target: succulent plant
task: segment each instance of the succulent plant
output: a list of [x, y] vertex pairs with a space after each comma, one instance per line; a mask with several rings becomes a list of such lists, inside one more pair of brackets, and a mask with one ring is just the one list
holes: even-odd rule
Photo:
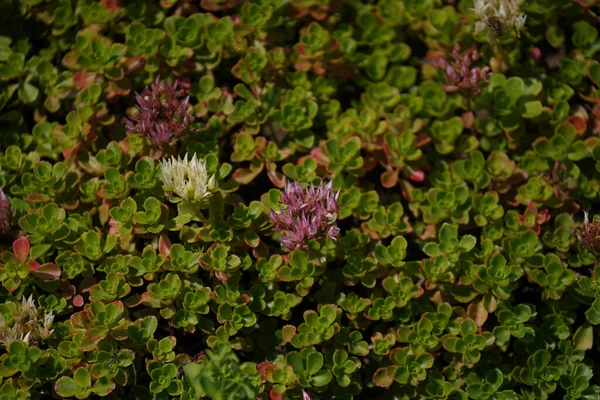
[[600, 190], [600, 73], [598, 35], [598, 1], [502, 0], [264, 0], [54, 1], [25, 0], [0, 2], [0, 399], [95, 398], [308, 400], [313, 399], [448, 399], [459, 400], [600, 399], [600, 386], [593, 363], [599, 358], [595, 334], [600, 323], [600, 221], [597, 215]]

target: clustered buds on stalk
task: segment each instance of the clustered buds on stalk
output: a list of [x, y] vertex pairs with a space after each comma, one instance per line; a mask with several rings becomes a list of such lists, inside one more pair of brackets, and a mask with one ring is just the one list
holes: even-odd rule
[[14, 315], [14, 321], [13, 325], [9, 327], [3, 315], [0, 312], [0, 344], [7, 347], [14, 341], [22, 341], [26, 343], [35, 343], [40, 339], [45, 340], [52, 334], [53, 330], [51, 329], [54, 318], [54, 314], [51, 312], [39, 316], [39, 312], [33, 300], [33, 295], [27, 298], [23, 297], [21, 306]]
[[478, 20], [475, 26], [475, 32], [478, 33], [487, 30], [488, 40], [494, 40], [501, 36], [508, 29], [516, 30], [517, 34], [525, 27], [526, 15], [520, 12], [520, 8], [523, 0], [476, 0], [474, 6], [473, 10]]
[[10, 203], [8, 198], [0, 187], [0, 234], [7, 234], [10, 230]]
[[600, 224], [596, 221], [590, 222], [588, 213], [584, 211], [584, 225], [582, 229], [575, 230], [575, 234], [580, 243], [596, 256], [600, 256]]
[[460, 55], [460, 47], [457, 43], [450, 54], [455, 61], [449, 61], [442, 57], [432, 61], [432, 65], [436, 67], [444, 70], [447, 83], [441, 88], [447, 92], [453, 92], [460, 89], [465, 91], [468, 95], [481, 93], [480, 83], [489, 81], [489, 66], [482, 69], [478, 67], [471, 67], [472, 63], [479, 58], [479, 53], [475, 50], [468, 52], [464, 55]]
[[308, 240], [326, 237], [336, 240], [339, 230], [335, 225], [339, 208], [337, 201], [340, 192], [334, 193], [332, 180], [325, 185], [322, 181], [316, 189], [313, 184], [304, 189], [298, 182], [288, 181], [280, 198], [281, 208], [279, 212], [271, 211], [269, 217], [274, 225], [274, 229], [282, 232], [281, 241], [282, 248], [290, 250], [306, 248]]
[[161, 169], [162, 173], [163, 187], [166, 192], [175, 194], [182, 199], [189, 202], [201, 202], [205, 200], [216, 190], [217, 186], [215, 175], [209, 177], [204, 159], [198, 159], [195, 154], [189, 162], [187, 152], [183, 159], [179, 158], [164, 159], [160, 161]]
[[170, 84], [166, 81], [160, 81], [158, 76], [149, 89], [145, 88], [141, 94], [136, 93], [138, 112], [126, 121], [126, 128], [128, 132], [139, 133], [144, 136], [150, 138], [153, 144], [160, 147], [170, 142], [173, 138], [181, 135], [190, 129], [195, 117], [187, 111], [189, 100], [188, 91], [184, 88], [178, 88], [178, 82]]

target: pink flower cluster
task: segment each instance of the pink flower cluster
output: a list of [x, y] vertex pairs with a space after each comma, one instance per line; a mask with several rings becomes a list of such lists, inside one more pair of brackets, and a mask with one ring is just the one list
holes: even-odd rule
[[0, 187], [0, 234], [7, 234], [10, 230], [10, 203], [8, 198]]
[[305, 248], [308, 240], [326, 237], [336, 240], [339, 230], [335, 225], [339, 207], [337, 200], [340, 192], [334, 193], [332, 181], [326, 184], [322, 183], [316, 188], [312, 184], [305, 189], [297, 182], [288, 180], [280, 199], [281, 207], [279, 213], [272, 210], [269, 215], [275, 230], [282, 232], [281, 239], [282, 248], [290, 250]]
[[138, 105], [138, 111], [132, 118], [132, 120], [126, 120], [126, 127], [127, 131], [141, 134], [146, 137], [150, 138], [153, 144], [160, 147], [170, 142], [173, 136], [178, 136], [189, 130], [194, 120], [194, 116], [186, 111], [189, 103], [189, 97], [185, 88], [178, 89], [178, 81], [171, 85], [166, 81], [160, 81], [158, 76], [154, 83], [140, 94], [136, 92], [136, 98]]
[[482, 69], [478, 67], [471, 68], [472, 63], [480, 57], [476, 49], [463, 55], [460, 54], [460, 47], [457, 43], [450, 54], [455, 61], [449, 61], [442, 57], [432, 61], [432, 65], [445, 71], [447, 84], [442, 88], [448, 92], [453, 92], [459, 89], [469, 93], [477, 94], [481, 92], [480, 83], [489, 81], [489, 66]]

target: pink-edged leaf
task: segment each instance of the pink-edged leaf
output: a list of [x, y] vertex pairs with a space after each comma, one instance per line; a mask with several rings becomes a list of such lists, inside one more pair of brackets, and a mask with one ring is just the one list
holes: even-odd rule
[[3, 281], [2, 284], [6, 289], [8, 291], [12, 293], [13, 292], [20, 286], [20, 282], [21, 282], [20, 278], [14, 277], [16, 278], [9, 278]]
[[260, 374], [263, 379], [266, 380], [270, 379], [272, 370], [276, 368], [276, 365], [273, 363], [268, 361], [264, 361], [259, 364], [258, 364], [256, 368], [257, 370]]
[[240, 296], [242, 300], [241, 303], [243, 305], [247, 305], [251, 300], [250, 296], [247, 294], [243, 294]]
[[282, 341], [281, 345], [284, 345], [290, 342], [295, 335], [296, 333], [296, 327], [292, 325], [287, 325], [282, 328]]
[[63, 203], [61, 203], [61, 207], [67, 210], [71, 211], [77, 209], [77, 208], [79, 205], [79, 200], [75, 200], [70, 200]]
[[277, 392], [275, 388], [272, 388], [270, 392], [269, 391], [269, 396], [270, 400], [283, 400], [283, 394]]
[[33, 272], [33, 275], [40, 279], [47, 280], [53, 280], [58, 279], [61, 275], [61, 270], [59, 266], [53, 263], [46, 263], [38, 267], [37, 271]]
[[470, 318], [474, 320], [478, 327], [482, 326], [486, 321], [488, 317], [488, 313], [483, 304], [481, 300], [476, 301], [471, 303], [468, 308], [467, 314]]
[[328, 156], [325, 153], [322, 147], [317, 147], [310, 152], [310, 157], [312, 157], [319, 165], [326, 166], [329, 164], [330, 160]]
[[411, 171], [411, 173], [409, 177], [412, 181], [419, 182], [423, 182], [424, 180], [424, 171], [420, 170], [415, 170]]
[[79, 89], [84, 89], [94, 82], [96, 75], [95, 73], [81, 72], [76, 72], [73, 76], [72, 80], [74, 87], [78, 88]]
[[228, 279], [228, 278], [227, 274], [220, 272], [216, 272], [215, 275], [218, 280], [222, 282], [226, 282]]
[[375, 373], [373, 377], [373, 382], [376, 386], [384, 388], [387, 388], [391, 386], [394, 381], [394, 377], [387, 368], [379, 368]]
[[170, 257], [170, 253], [171, 243], [170, 239], [165, 235], [167, 234], [162, 233], [159, 238], [158, 246], [159, 252], [159, 253], [168, 258]]
[[72, 302], [75, 307], [82, 307], [84, 304], [84, 298], [80, 295], [78, 294], [73, 297]]
[[381, 182], [383, 187], [386, 188], [393, 188], [398, 182], [398, 176], [399, 170], [390, 170], [392, 171], [387, 171], [381, 174]]
[[31, 203], [47, 202], [50, 198], [48, 195], [37, 193], [29, 193], [27, 197], [27, 201]]
[[268, 170], [267, 174], [272, 183], [278, 188], [280, 189], [284, 188], [285, 182], [285, 177], [286, 176], [281, 173], [274, 170]]
[[20, 237], [13, 242], [13, 252], [18, 261], [22, 264], [24, 263], [28, 256], [30, 251], [30, 243], [25, 235], [24, 237]]
[[40, 266], [41, 265], [37, 262], [33, 260], [30, 260], [28, 263], [28, 270], [30, 273], [34, 273], [37, 272]]
[[234, 173], [232, 177], [237, 183], [245, 185], [250, 183], [262, 170], [262, 168], [258, 169], [254, 171], [248, 168], [238, 168]]

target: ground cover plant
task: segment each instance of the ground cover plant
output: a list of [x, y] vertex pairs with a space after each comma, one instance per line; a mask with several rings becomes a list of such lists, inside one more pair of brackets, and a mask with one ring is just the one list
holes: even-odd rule
[[159, 0], [4, 0], [0, 10], [0, 400], [65, 398], [150, 399], [454, 399], [459, 400], [600, 399], [598, 337], [600, 321], [600, 129], [599, 2], [594, 0]]

